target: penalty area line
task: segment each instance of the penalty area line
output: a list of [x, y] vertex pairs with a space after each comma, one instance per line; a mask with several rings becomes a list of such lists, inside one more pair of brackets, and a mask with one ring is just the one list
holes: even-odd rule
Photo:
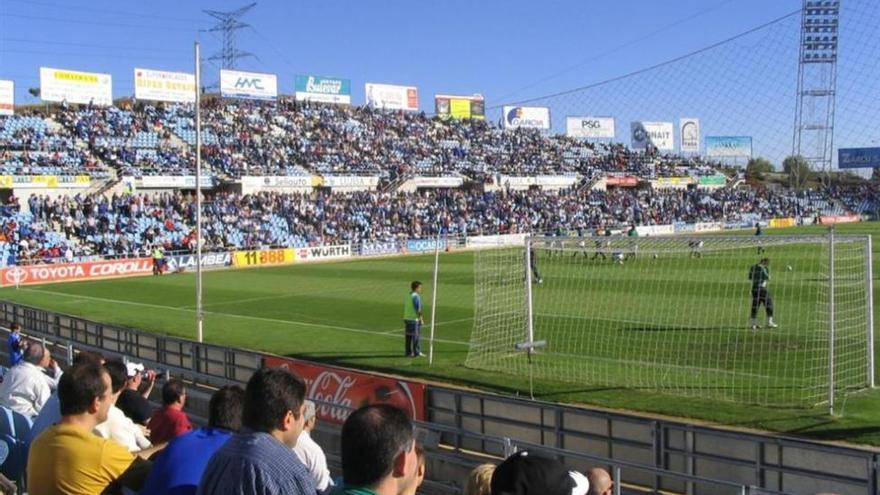
[[[398, 336], [379, 331], [315, 323], [262, 317], [220, 312], [204, 311], [204, 315], [222, 316], [247, 320], [297, 325], [306, 327], [321, 328], [357, 333], [374, 335], [394, 338]], [[21, 288], [20, 291], [66, 296], [76, 300], [88, 300], [135, 306], [169, 310], [190, 313], [195, 313], [195, 309], [130, 301], [118, 300], [93, 296], [75, 295], [56, 291]], [[435, 338], [435, 342], [468, 346], [469, 342]]]

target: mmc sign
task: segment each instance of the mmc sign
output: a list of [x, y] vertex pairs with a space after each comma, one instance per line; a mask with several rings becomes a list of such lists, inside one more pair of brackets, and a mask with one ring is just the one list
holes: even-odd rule
[[255, 99], [277, 99], [277, 76], [273, 74], [259, 73], [230, 70], [220, 70], [220, 77], [221, 95], [225, 97]]

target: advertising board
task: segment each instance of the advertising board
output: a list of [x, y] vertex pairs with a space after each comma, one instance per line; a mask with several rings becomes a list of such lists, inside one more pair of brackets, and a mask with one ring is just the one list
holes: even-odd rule
[[365, 87], [366, 99], [367, 105], [377, 108], [391, 110], [401, 110], [418, 111], [418, 91], [416, 87], [412, 86], [404, 86], [370, 83], [366, 83]]
[[269, 100], [276, 99], [278, 94], [277, 87], [277, 76], [273, 74], [221, 69], [220, 74], [220, 86], [221, 96], [234, 98], [255, 99]]
[[40, 67], [40, 97], [43, 101], [56, 102], [65, 102], [79, 104], [92, 104], [102, 106], [112, 105], [112, 78], [110, 74], [84, 72], [52, 68]]
[[633, 149], [646, 150], [649, 145], [659, 150], [670, 151], [674, 149], [674, 143], [673, 122], [646, 122], [638, 121], [636, 122], [631, 122], [631, 145]]
[[313, 75], [295, 75], [295, 91], [294, 96], [297, 101], [311, 101], [328, 103], [347, 104], [351, 104], [351, 84], [349, 79], [345, 79]]
[[[196, 269], [197, 259], [195, 254], [167, 256], [165, 258], [167, 264], [168, 270], [172, 272], [181, 271], [190, 271]], [[228, 252], [221, 252], [217, 253], [203, 253], [201, 257], [201, 264], [203, 269], [213, 269], [225, 267], [232, 265], [232, 253]]]
[[567, 117], [566, 122], [566, 135], [570, 137], [579, 138], [596, 138], [613, 139], [615, 136], [615, 122], [613, 117]]
[[683, 118], [679, 120], [680, 128], [680, 152], [698, 152], [700, 149], [700, 123], [698, 119], [694, 118]]
[[316, 416], [322, 421], [326, 421], [341, 425], [353, 410], [365, 405], [374, 404], [389, 404], [404, 410], [410, 418], [417, 420], [425, 420], [425, 412], [426, 384], [362, 372], [270, 355], [265, 355], [263, 361], [267, 367], [288, 369], [304, 379], [306, 386], [306, 398], [316, 402]]
[[295, 259], [296, 263], [322, 261], [324, 260], [350, 258], [352, 255], [351, 244], [345, 244], [343, 245], [314, 246], [295, 249]]
[[880, 167], [880, 147], [871, 147], [869, 148], [842, 148], [838, 149], [838, 168], [842, 169], [861, 168], [875, 168]]
[[484, 99], [481, 95], [465, 96], [443, 95], [435, 95], [435, 114], [442, 116], [448, 116], [453, 118], [464, 119], [474, 118], [477, 119], [485, 119], [485, 103]]
[[[406, 252], [433, 252], [438, 243], [437, 239], [411, 239], [406, 241]], [[439, 240], [439, 249], [444, 250], [447, 246], [447, 240], [444, 238]]]
[[295, 258], [293, 249], [289, 248], [281, 249], [256, 250], [240, 251], [236, 251], [232, 253], [232, 259], [234, 267], [245, 267], [275, 265], [280, 265], [293, 263]]
[[503, 106], [503, 127], [508, 129], [521, 128], [541, 129], [545, 130], [550, 128], [550, 110], [546, 107]]
[[162, 71], [139, 68], [134, 68], [135, 98], [139, 100], [191, 103], [195, 102], [195, 76], [190, 73]]
[[395, 254], [399, 252], [400, 248], [396, 241], [389, 241], [385, 242], [365, 242], [360, 245], [360, 256], [373, 256], [380, 255]]
[[75, 263], [15, 266], [0, 269], [0, 286], [12, 286], [86, 280], [152, 274], [153, 262], [151, 258], [131, 258], [133, 259], [95, 261]]
[[745, 158], [752, 158], [752, 138], [748, 136], [707, 136], [705, 139], [706, 155], [710, 157]]
[[14, 115], [14, 82], [9, 80], [0, 80], [0, 115]]

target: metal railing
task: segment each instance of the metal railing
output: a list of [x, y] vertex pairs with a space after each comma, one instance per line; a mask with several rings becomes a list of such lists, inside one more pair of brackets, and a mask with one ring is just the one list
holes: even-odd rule
[[[517, 448], [535, 450], [558, 458], [575, 467], [605, 466], [615, 473], [617, 484], [650, 491], [695, 494], [811, 493], [822, 490], [843, 494], [875, 495], [880, 484], [880, 450], [832, 445], [790, 438], [695, 425], [683, 422], [502, 396], [428, 384], [426, 401], [426, 421], [419, 426], [430, 432], [429, 453], [456, 468], [462, 481], [469, 469], [488, 456], [498, 462]], [[0, 302], [0, 324], [21, 323], [29, 335], [61, 344], [54, 353], [67, 359], [74, 347], [123, 356], [182, 377], [198, 386], [213, 387], [244, 382], [263, 365], [264, 354], [192, 341], [50, 312], [9, 302]], [[436, 488], [445, 493], [457, 493], [448, 480], [436, 480]]]

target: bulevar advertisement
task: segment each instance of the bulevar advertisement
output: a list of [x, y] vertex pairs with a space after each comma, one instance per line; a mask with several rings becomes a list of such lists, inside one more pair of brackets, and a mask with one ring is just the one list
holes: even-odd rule
[[21, 266], [14, 266], [0, 269], [0, 286], [13, 286], [84, 280], [152, 274], [152, 258], [135, 258], [133, 259], [97, 261], [90, 262]]
[[287, 368], [302, 377], [306, 384], [306, 398], [315, 401], [318, 419], [339, 424], [343, 423], [352, 410], [371, 404], [388, 404], [401, 408], [412, 418], [419, 420], [425, 420], [425, 406], [426, 388], [425, 384], [316, 364], [288, 358], [266, 355], [263, 360], [267, 367]]

